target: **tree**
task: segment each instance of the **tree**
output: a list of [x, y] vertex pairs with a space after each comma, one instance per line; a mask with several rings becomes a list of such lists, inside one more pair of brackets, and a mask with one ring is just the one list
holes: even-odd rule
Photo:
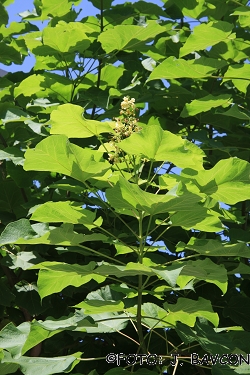
[[[0, 78], [1, 114], [0, 141], [1, 176], [0, 185], [1, 196], [0, 343], [0, 374], [44, 375], [68, 373], [77, 375], [162, 374], [249, 374], [250, 306], [249, 277], [249, 218], [250, 181], [249, 80], [250, 9], [246, 0], [196, 0], [165, 1], [162, 7], [145, 1], [112, 6], [112, 0], [90, 0], [97, 9], [97, 15], [82, 18], [73, 6], [85, 3], [78, 0], [34, 0], [35, 11], [22, 13], [22, 22], [8, 24], [7, 7], [12, 0], [0, 0], [1, 64], [20, 64], [20, 71]], [[28, 54], [34, 54], [36, 63], [29, 73], [23, 73], [21, 65]], [[38, 20], [49, 21], [42, 31], [33, 23]]]

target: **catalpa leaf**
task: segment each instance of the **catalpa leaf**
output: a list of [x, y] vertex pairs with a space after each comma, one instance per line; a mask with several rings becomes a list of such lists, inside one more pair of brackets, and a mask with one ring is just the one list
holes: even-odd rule
[[85, 27], [83, 23], [77, 22], [70, 22], [68, 23], [61, 21], [54, 27], [45, 27], [42, 34], [43, 40], [43, 44], [48, 46], [52, 48], [53, 50], [64, 54], [67, 53], [77, 52], [81, 53], [85, 50], [90, 46], [90, 41], [85, 33]]
[[205, 170], [196, 172], [189, 171], [184, 169], [181, 174], [183, 176], [192, 180], [192, 182], [198, 186], [201, 192], [221, 202], [229, 204], [234, 204], [238, 202], [246, 200], [250, 198], [250, 189], [247, 188], [250, 183], [250, 164], [246, 161], [235, 157], [222, 160], [219, 161], [214, 167], [209, 170]]
[[250, 248], [244, 243], [237, 243], [233, 244], [223, 243], [219, 241], [213, 240], [205, 240], [199, 239], [192, 237], [188, 243], [184, 244], [183, 242], [179, 242], [177, 245], [176, 251], [191, 250], [203, 255], [208, 256], [229, 256], [250, 258]]
[[218, 265], [213, 262], [208, 258], [204, 259], [205, 260], [188, 261], [182, 270], [177, 280], [177, 283], [181, 288], [187, 284], [191, 279], [195, 278], [199, 280], [204, 280], [208, 283], [212, 283], [216, 285], [220, 288], [223, 293], [226, 293], [227, 289], [227, 272], [223, 264]]
[[166, 194], [162, 195], [158, 195], [146, 192], [136, 185], [128, 182], [127, 180], [120, 176], [119, 182], [112, 188], [106, 189], [106, 196], [111, 205], [116, 209], [121, 210], [129, 210], [135, 213], [139, 211], [144, 211], [145, 214], [150, 215], [154, 215], [165, 212], [186, 211], [191, 211], [195, 209], [195, 205], [202, 199], [199, 196], [188, 192], [180, 185]]
[[205, 8], [204, 6], [205, 0], [199, 0], [198, 2], [195, 0], [178, 0], [175, 5], [179, 8], [184, 16], [189, 17], [196, 19], [199, 19], [199, 16]]
[[[70, 143], [65, 135], [53, 135], [43, 140], [33, 149], [28, 149], [25, 154], [24, 170], [48, 171], [61, 173], [76, 179], [77, 180], [83, 182], [89, 178], [95, 176], [96, 174], [103, 173], [110, 168], [110, 164], [106, 161], [98, 162], [102, 156], [102, 153], [88, 149], [83, 149], [80, 147]], [[94, 161], [96, 157], [98, 161]]]
[[80, 353], [73, 354], [68, 356], [54, 357], [49, 358], [37, 357], [27, 357], [23, 356], [17, 359], [12, 358], [10, 354], [6, 352], [3, 360], [2, 358], [2, 363], [8, 363], [17, 364], [25, 375], [34, 375], [37, 371], [41, 375], [49, 375], [63, 372], [67, 372], [74, 368], [79, 361]]
[[195, 325], [194, 330], [184, 324], [180, 322], [177, 323], [176, 330], [178, 334], [181, 339], [186, 345], [194, 341], [198, 342], [205, 351], [205, 352], [209, 353], [222, 355], [226, 353], [233, 353], [237, 346], [233, 343], [229, 333], [218, 334], [211, 326], [206, 323], [201, 323], [197, 321]]
[[99, 283], [103, 282], [106, 278], [105, 276], [99, 275], [93, 272], [96, 266], [96, 262], [91, 262], [87, 265], [84, 266], [76, 264], [72, 265], [64, 263], [54, 262], [42, 262], [39, 266], [35, 266], [41, 268], [39, 272], [37, 286], [38, 284], [39, 295], [43, 298], [54, 293], [60, 292], [65, 288], [70, 285], [77, 287], [87, 283], [92, 279]]
[[155, 36], [161, 33], [165, 32], [165, 28], [161, 26], [156, 21], [150, 20], [143, 26], [127, 25], [118, 25], [111, 29], [109, 29], [99, 35], [98, 40], [100, 41], [105, 52], [108, 53], [115, 50], [128, 50], [132, 51], [139, 50], [141, 46], [144, 46], [147, 41], [153, 40]]
[[82, 208], [82, 205], [77, 204], [73, 202], [47, 202], [41, 205], [34, 211], [32, 215], [31, 220], [43, 222], [60, 222], [76, 224], [81, 224], [86, 226], [89, 228], [94, 228], [93, 222], [96, 216], [94, 212], [87, 210]]
[[165, 60], [153, 70], [149, 77], [147, 81], [159, 79], [166, 79], [189, 78], [193, 79], [198, 78], [203, 78], [207, 76], [211, 76], [214, 72], [226, 65], [226, 62], [204, 57], [198, 58], [200, 59], [191, 60], [177, 59], [171, 56]]
[[5, 228], [1, 234], [0, 239], [0, 245], [8, 244], [10, 243], [14, 243], [21, 238], [28, 239], [30, 239], [37, 235], [36, 231], [31, 227], [29, 220], [25, 219], [19, 219], [18, 221], [9, 223]]
[[83, 309], [85, 315], [86, 314], [100, 314], [104, 312], [114, 312], [123, 311], [124, 309], [124, 303], [120, 301], [110, 301], [90, 300], [88, 301], [83, 301], [73, 307], [75, 307]]
[[10, 321], [0, 332], [0, 347], [5, 349], [8, 350], [11, 355], [15, 358], [16, 358], [20, 357], [22, 352], [22, 348], [28, 337], [30, 330], [30, 324], [27, 322], [23, 323], [18, 327], [17, 327], [11, 322]]
[[51, 134], [64, 134], [70, 138], [86, 138], [94, 136], [97, 136], [102, 133], [112, 133], [113, 130], [109, 123], [105, 122], [101, 122], [93, 120], [85, 119], [83, 115], [83, 108], [79, 106], [71, 104], [65, 104], [58, 107], [58, 109], [54, 110], [51, 115]]
[[248, 6], [243, 6], [241, 7], [237, 7], [235, 11], [232, 13], [232, 17], [233, 15], [237, 16], [236, 15], [240, 16], [238, 18], [239, 22], [242, 27], [248, 27], [250, 24], [250, 11]]
[[203, 23], [194, 27], [193, 32], [188, 38], [184, 45], [180, 50], [180, 57], [184, 56], [192, 52], [193, 52], [205, 49], [227, 39], [233, 29], [233, 25], [227, 22], [223, 21], [213, 21], [215, 22]]
[[194, 229], [202, 231], [211, 232], [216, 232], [220, 231], [225, 228], [222, 223], [219, 217], [221, 216], [216, 212], [210, 209], [210, 210], [200, 205], [195, 205], [192, 210], [184, 212], [178, 211], [174, 213], [174, 214], [170, 216], [171, 226], [180, 226], [185, 229], [189, 230], [190, 229]]
[[194, 100], [190, 103], [187, 103], [181, 113], [181, 117], [186, 117], [193, 116], [199, 113], [208, 111], [212, 108], [215, 108], [221, 106], [226, 107], [230, 105], [231, 101], [230, 102], [231, 95], [229, 94], [224, 94], [216, 96], [210, 94], [202, 98]]
[[41, 6], [42, 16], [39, 18], [43, 20], [48, 19], [48, 16], [56, 17], [60, 17], [68, 13], [72, 7], [72, 4], [77, 5], [82, 1], [80, 0], [56, 0], [52, 2], [49, 0], [43, 0]]
[[231, 80], [237, 89], [242, 92], [246, 94], [247, 88], [250, 82], [249, 78], [248, 78], [250, 74], [250, 65], [248, 64], [239, 64], [235, 65], [230, 65], [224, 76], [223, 82], [225, 82]]
[[60, 227], [48, 227], [48, 225], [40, 224], [35, 224], [31, 225], [28, 219], [21, 219], [19, 220], [8, 224], [3, 231], [0, 237], [0, 245], [11, 244], [11, 243], [20, 244], [39, 244], [56, 245], [75, 246], [83, 242], [92, 241], [103, 241], [107, 238], [105, 235], [98, 233], [94, 233], [87, 235], [79, 234], [73, 230], [73, 224], [64, 224]]
[[163, 305], [165, 309], [169, 312], [167, 319], [173, 326], [178, 321], [182, 322], [190, 326], [194, 326], [196, 321], [196, 317], [202, 317], [210, 321], [213, 325], [217, 327], [219, 323], [219, 318], [218, 314], [214, 312], [212, 307], [211, 302], [203, 298], [199, 297], [197, 301], [186, 298], [180, 297], [175, 305], [165, 302]]
[[119, 148], [130, 154], [139, 155], [155, 161], [168, 161], [173, 163], [180, 168], [191, 167], [195, 169], [203, 169], [203, 158], [205, 155], [202, 150], [192, 143], [168, 131], [164, 131], [159, 125], [147, 125], [138, 133], [134, 133], [129, 137], [119, 143]]
[[15, 97], [22, 95], [26, 97], [34, 96], [38, 98], [45, 98], [50, 96], [61, 102], [70, 102], [72, 93], [73, 85], [72, 81], [69, 79], [60, 75], [53, 73], [45, 72], [43, 75], [39, 74], [35, 75], [31, 75], [23, 80], [21, 82], [15, 89], [14, 92]]

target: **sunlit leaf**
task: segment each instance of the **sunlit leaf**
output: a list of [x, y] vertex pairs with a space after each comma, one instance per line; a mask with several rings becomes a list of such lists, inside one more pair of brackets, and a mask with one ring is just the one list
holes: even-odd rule
[[224, 243], [224, 244], [219, 241], [213, 240], [203, 240], [192, 237], [187, 244], [180, 242], [177, 247], [177, 251], [181, 251], [189, 249], [197, 252], [200, 254], [208, 256], [237, 256], [242, 257], [249, 258], [250, 254], [250, 250], [248, 246], [244, 243], [230, 244]]
[[247, 187], [250, 183], [250, 166], [248, 162], [237, 158], [230, 158], [219, 161], [212, 169], [196, 172], [191, 172], [190, 176], [188, 171], [183, 170], [183, 176], [189, 177], [199, 188], [201, 192], [206, 194], [219, 201], [230, 204], [234, 204], [238, 202], [243, 201], [250, 198], [250, 192]]
[[138, 215], [138, 210], [142, 210], [149, 215], [155, 215], [164, 212], [187, 211], [191, 211], [196, 203], [200, 201], [200, 197], [192, 193], [181, 191], [181, 186], [178, 195], [178, 186], [165, 195], [158, 195], [146, 192], [139, 188], [137, 185], [128, 182], [123, 178], [121, 176], [119, 182], [113, 188], [107, 189], [106, 194], [108, 200], [113, 207], [120, 210], [126, 209], [129, 210], [136, 215]]
[[85, 28], [83, 24], [79, 23], [67, 23], [61, 22], [55, 26], [57, 27], [51, 28], [45, 28], [42, 35], [43, 39], [43, 44], [49, 46], [55, 51], [62, 53], [82, 52], [88, 48], [90, 44], [89, 40], [85, 33]]
[[62, 222], [76, 224], [78, 223], [86, 226], [90, 228], [94, 227], [93, 222], [95, 218], [95, 213], [88, 210], [82, 208], [82, 205], [74, 204], [68, 202], [47, 202], [37, 208], [32, 215], [31, 220], [43, 222]]
[[194, 27], [193, 32], [189, 37], [184, 45], [180, 50], [180, 57], [184, 56], [192, 52], [202, 50], [214, 45], [226, 39], [231, 33], [233, 27], [230, 23], [223, 21], [217, 21], [215, 22], [211, 22], [206, 24], [204, 23]]
[[43, 140], [33, 149], [26, 150], [24, 168], [26, 170], [33, 170], [48, 171], [60, 173], [70, 176], [78, 180], [83, 182], [87, 179], [99, 173], [104, 172], [110, 168], [109, 162], [104, 161], [100, 162], [95, 160], [95, 155], [99, 160], [102, 154], [90, 149], [83, 149], [80, 147], [70, 143], [65, 135], [54, 135]]
[[109, 123], [92, 120], [88, 120], [84, 118], [83, 113], [83, 109], [82, 107], [70, 104], [65, 104], [58, 107], [58, 109], [53, 111], [51, 115], [51, 123], [52, 125], [51, 130], [51, 134], [64, 134], [71, 138], [86, 138], [91, 137], [95, 134], [97, 136], [102, 133], [112, 133], [113, 130]]
[[211, 108], [215, 108], [221, 106], [226, 107], [230, 105], [230, 98], [231, 98], [229, 94], [224, 94], [216, 96], [210, 94], [202, 98], [198, 99], [186, 104], [181, 114], [182, 117], [186, 117], [193, 116], [201, 112], [205, 112], [210, 110]]
[[[151, 125], [143, 128], [139, 133], [135, 133], [126, 139], [119, 143], [119, 147], [129, 154], [141, 155], [151, 160], [162, 161], [169, 161], [182, 168], [186, 166], [192, 167], [195, 169], [203, 169], [202, 165], [204, 153], [192, 143], [182, 139], [182, 138], [167, 131], [163, 131], [160, 126], [155, 125]], [[150, 138], [150, 144], [148, 141]]]
[[208, 58], [202, 57], [198, 59], [192, 60], [177, 59], [174, 57], [169, 57], [156, 67], [150, 75], [148, 81], [159, 79], [166, 79], [189, 78], [193, 79], [198, 78], [203, 78], [207, 76], [211, 76], [214, 72], [226, 65], [226, 62]]
[[101, 43], [104, 50], [108, 53], [115, 50], [137, 50], [144, 45], [146, 41], [150, 41], [157, 35], [164, 32], [166, 30], [155, 21], [148, 21], [144, 26], [124, 25], [119, 25], [114, 27], [113, 29], [109, 29], [101, 34], [98, 39]]
[[247, 88], [250, 82], [249, 77], [248, 79], [250, 72], [250, 66], [247, 64], [236, 64], [238, 65], [233, 65], [228, 68], [224, 76], [224, 82], [230, 80], [232, 80], [233, 83], [236, 88], [240, 91], [244, 93], [246, 93]]

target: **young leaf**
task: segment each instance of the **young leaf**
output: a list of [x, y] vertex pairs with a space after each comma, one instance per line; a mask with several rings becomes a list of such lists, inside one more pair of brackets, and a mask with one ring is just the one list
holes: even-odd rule
[[70, 138], [86, 138], [94, 136], [97, 136], [102, 133], [112, 133], [113, 131], [112, 127], [106, 122], [101, 122], [93, 120], [88, 120], [84, 118], [83, 113], [83, 108], [79, 106], [71, 104], [65, 104], [58, 107], [58, 109], [54, 110], [51, 115], [51, 134], [64, 134]]
[[135, 133], [119, 143], [119, 147], [126, 152], [130, 154], [140, 155], [154, 161], [168, 161], [173, 163], [178, 167], [182, 168], [188, 165], [190, 168], [199, 169], [203, 169], [202, 163], [203, 163], [204, 152], [192, 143], [182, 139], [182, 138], [167, 131], [163, 131], [161, 127], [157, 125], [151, 125], [143, 128], [139, 133]]
[[99, 160], [102, 154], [90, 149], [83, 149], [75, 145], [70, 143], [65, 135], [55, 135], [47, 138], [40, 142], [34, 149], [26, 150], [24, 168], [26, 170], [35, 170], [56, 172], [61, 173], [76, 179], [84, 183], [89, 178], [94, 176], [97, 174], [101, 174], [110, 168], [110, 164], [106, 161], [99, 162], [94, 160], [96, 155]]

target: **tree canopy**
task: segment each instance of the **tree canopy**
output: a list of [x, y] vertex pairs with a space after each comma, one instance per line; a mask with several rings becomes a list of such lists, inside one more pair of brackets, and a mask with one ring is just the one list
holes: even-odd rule
[[[13, 63], [19, 66], [19, 70], [0, 78], [0, 370], [0, 374], [48, 375], [69, 373], [73, 375], [180, 374], [221, 375], [250, 374], [250, 269], [249, 265], [250, 139], [250, 63], [250, 8], [247, 0], [166, 0], [159, 6], [155, 2], [137, 1], [115, 5], [112, 0], [89, 0], [96, 9], [96, 16], [83, 16], [76, 6], [86, 6], [86, 0], [34, 0], [34, 10], [22, 12], [20, 22], [9, 23], [8, 8], [13, 0], [0, 0], [0, 61], [6, 69]], [[30, 54], [36, 58], [29, 73], [22, 72], [22, 65]], [[41, 28], [36, 21], [43, 21]]]

